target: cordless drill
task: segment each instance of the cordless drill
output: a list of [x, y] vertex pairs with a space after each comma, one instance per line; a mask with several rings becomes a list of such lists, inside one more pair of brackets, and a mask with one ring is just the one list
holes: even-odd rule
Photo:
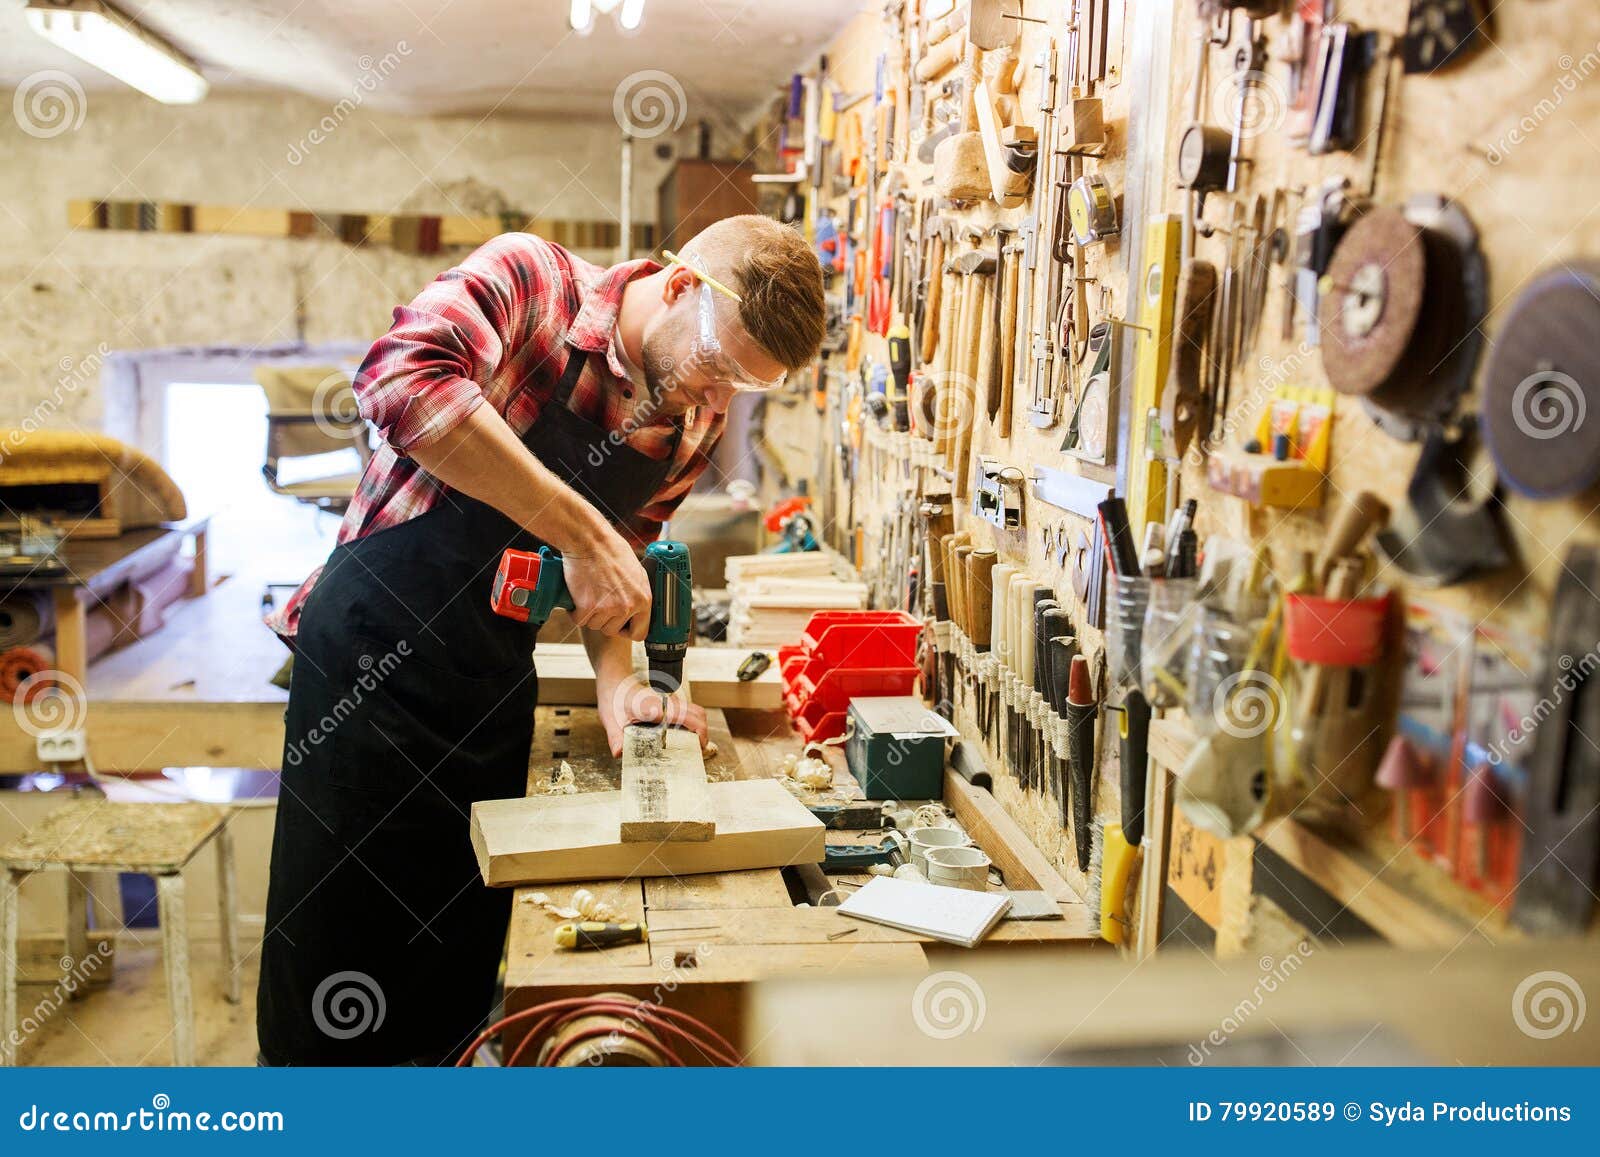
[[[647, 545], [643, 561], [652, 592], [650, 621], [645, 643], [651, 686], [664, 695], [674, 693], [681, 684], [683, 660], [687, 647], [692, 618], [691, 565], [688, 547], [680, 541], [660, 540]], [[498, 566], [491, 594], [491, 605], [496, 614], [542, 626], [556, 608], [571, 610], [575, 608], [565, 580], [561, 553], [546, 545], [535, 552], [506, 549]]]

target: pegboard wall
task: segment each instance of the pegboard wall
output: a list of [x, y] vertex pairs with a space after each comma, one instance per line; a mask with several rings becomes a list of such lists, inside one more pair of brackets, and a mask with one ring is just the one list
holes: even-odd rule
[[[1381, 557], [1362, 579], [1367, 589], [1391, 589], [1538, 649], [1563, 561], [1574, 544], [1600, 541], [1594, 489], [1585, 475], [1566, 493], [1538, 500], [1498, 485], [1494, 462], [1470, 429], [1507, 318], [1543, 271], [1600, 253], [1593, 178], [1600, 156], [1600, 10], [1589, 0], [1291, 0], [1225, 9], [1226, 0], [1071, 0], [971, 5], [909, 0], [862, 12], [809, 77], [836, 112], [793, 204], [812, 236], [827, 218], [873, 262], [882, 207], [907, 215], [892, 249], [922, 260], [885, 260], [885, 285], [857, 277], [853, 248], [831, 284], [840, 304], [839, 342], [806, 388], [767, 410], [766, 443], [790, 481], [814, 495], [828, 543], [855, 560], [887, 606], [905, 602], [909, 503], [951, 492], [954, 529], [1049, 587], [1070, 615], [1080, 649], [1103, 680], [1104, 641], [1072, 576], [1095, 522], [1035, 494], [1035, 470], [1058, 472], [1077, 496], [1102, 488], [1127, 497], [1135, 529], [1192, 497], [1201, 539], [1268, 545], [1271, 565], [1285, 583], [1323, 542], [1340, 505], [1368, 490], [1401, 516], [1425, 440], [1459, 438], [1464, 471], [1448, 497], [1474, 507], [1497, 486], [1505, 501], [1491, 509], [1509, 561], [1436, 587]], [[990, 129], [1007, 146], [1048, 141], [1046, 173], [1056, 194], [1079, 178], [1104, 179], [1119, 231], [1073, 242], [1070, 217], [1052, 254], [1052, 231], [1066, 199], [997, 196], [978, 141]], [[1018, 259], [1030, 217], [1040, 224], [1031, 303], [982, 350], [983, 325], [963, 330], [958, 311], [918, 307], [962, 293], [959, 255], [1010, 243]], [[1526, 368], [1545, 377], [1518, 398], [1528, 420], [1570, 443], [1598, 416], [1585, 413], [1600, 379], [1589, 367], [1600, 330], [1590, 329]], [[994, 794], [1076, 888], [1092, 891], [1054, 801], [995, 767]], [[1372, 254], [1296, 277], [1309, 215], [1342, 177], [1351, 208], [1327, 241], [1333, 248], [1368, 216]], [[1309, 406], [1281, 449], [1289, 460], [1306, 456], [1317, 405], [1330, 407], [1313, 486], [1296, 476], [1268, 503], [1251, 498], [1252, 480], [1273, 466], [1274, 406]], [[1208, 261], [1234, 298], [1235, 332], [1185, 331], [1180, 268]], [[1429, 359], [1411, 369], [1420, 391], [1385, 381], [1381, 326], [1401, 323], [1412, 298]], [[894, 397], [888, 331], [909, 322], [913, 374], [908, 435], [874, 412], [873, 394]], [[1180, 445], [1160, 411], [1189, 345], [1201, 394], [1194, 433]], [[1238, 951], [1294, 940], [1314, 922], [1257, 897], [1258, 935], [1235, 925], [1227, 940]], [[1007, 529], [973, 513], [978, 462], [992, 460], [1021, 522]], [[1119, 819], [1115, 723], [1101, 713], [1096, 820]], [[949, 119], [975, 132], [970, 173], [919, 146]], [[1321, 87], [1342, 67], [1347, 88], [1327, 126], [1315, 114]], [[996, 761], [993, 744], [958, 694], [955, 722]], [[1010, 348], [1020, 363], [996, 418], [987, 413]], [[1477, 285], [1479, 296], [1434, 292], [1439, 271]], [[927, 263], [932, 219], [942, 220], [944, 274]], [[1101, 332], [1109, 344], [1101, 397], [1089, 386]], [[1381, 840], [1382, 800], [1352, 817]], [[981, 78], [997, 120], [965, 103]], [[1045, 420], [1031, 414], [1043, 381], [1054, 401]], [[1083, 434], [1091, 418], [1107, 435], [1103, 456]], [[1040, 111], [1054, 61], [1054, 124]], [[997, 48], [988, 22], [996, 11], [1007, 30]], [[994, 281], [1004, 315], [1004, 260]], [[1422, 247], [1415, 282], [1404, 269]], [[1383, 656], [1397, 677], [1403, 655]], [[1450, 908], [1448, 888], [1428, 902]], [[1398, 235], [1376, 230], [1387, 214]]]

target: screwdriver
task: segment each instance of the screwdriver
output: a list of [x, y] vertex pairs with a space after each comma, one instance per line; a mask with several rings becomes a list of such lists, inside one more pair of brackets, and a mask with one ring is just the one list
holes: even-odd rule
[[911, 365], [910, 352], [910, 330], [903, 322], [897, 322], [888, 331], [886, 335], [894, 391], [890, 396], [892, 429], [898, 432], [909, 431], [908, 384]]
[[613, 946], [645, 942], [649, 939], [646, 924], [637, 921], [615, 922], [589, 921], [575, 921], [561, 924], [554, 931], [555, 947], [572, 950], [602, 949]]

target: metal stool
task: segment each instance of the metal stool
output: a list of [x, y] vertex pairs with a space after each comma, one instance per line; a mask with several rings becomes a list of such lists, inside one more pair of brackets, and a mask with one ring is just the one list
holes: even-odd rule
[[18, 1016], [19, 888], [28, 875], [59, 868], [68, 873], [67, 955], [81, 962], [88, 954], [88, 892], [80, 873], [132, 872], [153, 876], [157, 890], [168, 992], [174, 1024], [173, 1064], [190, 1067], [195, 1062], [195, 1031], [184, 882], [181, 871], [207, 843], [215, 839], [219, 874], [219, 897], [226, 1000], [236, 1004], [241, 999], [235, 869], [232, 836], [227, 826], [230, 809], [198, 803], [117, 803], [101, 800], [69, 803], [0, 853], [0, 1021], [0, 1065], [13, 1065]]

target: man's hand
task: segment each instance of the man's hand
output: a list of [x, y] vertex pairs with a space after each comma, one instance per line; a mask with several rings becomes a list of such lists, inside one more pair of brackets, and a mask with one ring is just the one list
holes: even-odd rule
[[632, 550], [618, 533], [607, 527], [589, 545], [564, 552], [564, 572], [566, 584], [574, 602], [573, 620], [581, 627], [638, 641], [644, 640], [649, 627], [652, 594], [647, 574]]
[[[596, 682], [598, 714], [605, 729], [612, 754], [621, 757], [624, 727], [633, 722], [656, 723], [662, 719], [664, 698], [638, 674], [630, 672], [618, 678], [598, 674]], [[708, 739], [706, 712], [703, 708], [677, 695], [666, 697], [666, 723], [690, 730], [697, 734], [703, 752], [707, 749]]]

